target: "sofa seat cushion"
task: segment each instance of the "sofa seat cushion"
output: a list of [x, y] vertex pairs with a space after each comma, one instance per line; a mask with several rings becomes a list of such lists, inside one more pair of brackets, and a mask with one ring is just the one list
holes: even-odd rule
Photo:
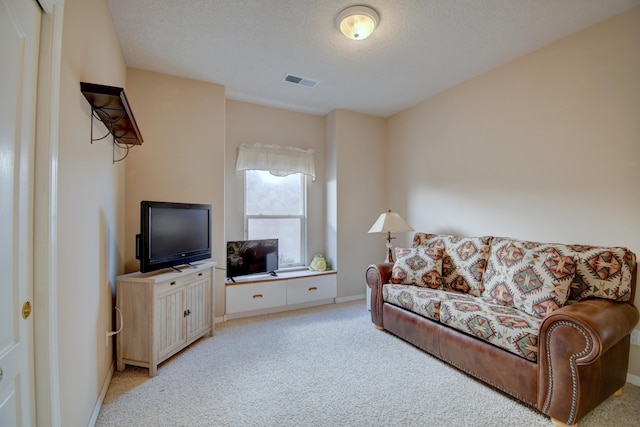
[[423, 233], [415, 233], [413, 243], [413, 247], [425, 247], [432, 253], [442, 252], [443, 256], [442, 266], [443, 288], [458, 292], [467, 293], [474, 296], [481, 296], [483, 289], [483, 281], [482, 277], [485, 270], [490, 250], [491, 237], [460, 237], [448, 235], [439, 235]]
[[385, 284], [383, 287], [383, 297], [384, 301], [410, 311], [414, 313], [433, 320], [438, 321], [440, 317], [440, 305], [442, 300], [473, 301], [477, 298], [468, 295], [441, 290], [429, 289], [416, 286], [399, 284]]
[[537, 362], [538, 352], [538, 331], [542, 320], [527, 314], [515, 308], [493, 304], [480, 298], [474, 298], [470, 301], [463, 301], [452, 299], [442, 299], [440, 306], [440, 322], [446, 325], [485, 341], [533, 362]]

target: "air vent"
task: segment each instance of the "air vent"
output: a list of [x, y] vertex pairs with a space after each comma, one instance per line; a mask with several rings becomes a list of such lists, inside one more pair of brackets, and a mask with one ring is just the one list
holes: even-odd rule
[[283, 82], [288, 83], [299, 86], [303, 86], [308, 88], [312, 88], [316, 86], [319, 82], [316, 80], [311, 79], [297, 76], [291, 74], [287, 74], [282, 80]]

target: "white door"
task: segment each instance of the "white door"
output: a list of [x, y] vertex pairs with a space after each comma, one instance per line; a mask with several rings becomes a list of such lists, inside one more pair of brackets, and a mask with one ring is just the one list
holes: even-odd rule
[[32, 303], [33, 261], [33, 193], [36, 90], [38, 53], [41, 11], [35, 0], [0, 0], [0, 342], [0, 426], [35, 426], [33, 343], [33, 317], [28, 306]]

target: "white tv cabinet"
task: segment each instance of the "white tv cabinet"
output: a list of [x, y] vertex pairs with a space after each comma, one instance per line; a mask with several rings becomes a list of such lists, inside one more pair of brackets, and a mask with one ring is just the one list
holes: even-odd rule
[[334, 303], [337, 295], [337, 271], [329, 271], [317, 272], [306, 270], [301, 271], [281, 272], [275, 277], [267, 274], [261, 275], [243, 276], [235, 278], [235, 282], [227, 280], [226, 285], [226, 310], [225, 319], [230, 319], [325, 304]]
[[117, 276], [116, 303], [122, 314], [122, 325], [118, 319], [118, 328], [122, 326], [122, 330], [117, 336], [117, 371], [124, 370], [126, 364], [148, 368], [150, 377], [157, 376], [157, 365], [203, 336], [212, 336], [214, 327], [214, 313], [213, 272], [216, 262], [204, 262], [180, 268], [182, 272], [167, 269], [148, 273], [139, 272]]

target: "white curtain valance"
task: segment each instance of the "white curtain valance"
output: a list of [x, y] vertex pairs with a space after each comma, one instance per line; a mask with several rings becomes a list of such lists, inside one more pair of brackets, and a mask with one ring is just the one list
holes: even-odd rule
[[310, 176], [315, 180], [314, 149], [303, 149], [295, 147], [285, 147], [277, 145], [269, 145], [257, 144], [251, 145], [243, 144], [238, 147], [238, 155], [236, 165], [236, 172], [248, 170], [260, 170], [269, 171], [272, 175], [279, 176], [286, 176], [295, 173], [302, 173]]

